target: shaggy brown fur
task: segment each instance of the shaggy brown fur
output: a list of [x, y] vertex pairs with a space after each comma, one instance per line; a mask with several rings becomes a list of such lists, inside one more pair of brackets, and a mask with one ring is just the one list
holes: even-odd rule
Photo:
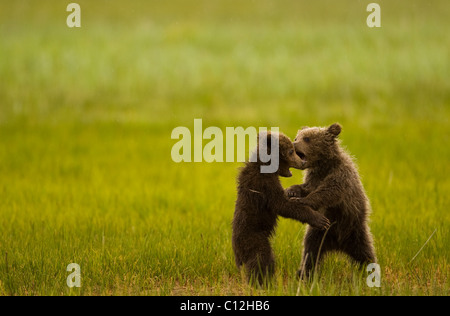
[[[278, 215], [297, 220], [304, 223], [308, 223], [319, 231], [328, 228], [330, 224], [326, 217], [306, 206], [297, 199], [289, 199], [285, 193], [278, 176], [292, 177], [289, 167], [300, 168], [302, 163], [300, 158], [296, 155], [293, 144], [290, 139], [279, 132], [279, 167], [277, 173], [261, 173], [260, 168], [262, 164], [258, 156], [257, 162], [246, 162], [238, 177], [238, 193], [232, 225], [233, 230], [232, 239], [232, 244], [235, 256], [235, 261], [238, 268], [244, 264], [249, 280], [257, 282], [261, 285], [265, 284], [274, 271], [274, 257], [269, 239], [274, 232], [277, 222]], [[267, 145], [270, 149], [270, 132], [265, 138], [261, 137], [258, 142], [258, 150], [262, 140], [268, 141]]]
[[289, 197], [299, 197], [302, 202], [325, 215], [333, 223], [320, 247], [325, 232], [314, 227], [308, 227], [304, 240], [304, 248], [302, 262], [303, 271], [299, 270], [299, 274], [308, 277], [311, 271], [320, 261], [328, 251], [340, 251], [349, 255], [353, 260], [362, 265], [369, 263], [376, 262], [376, 258], [371, 235], [367, 222], [370, 211], [370, 205], [359, 176], [357, 169], [350, 156], [339, 145], [337, 138], [341, 131], [341, 126], [336, 123], [327, 128], [304, 128], [299, 131], [294, 142], [295, 150], [302, 160], [302, 169], [307, 169], [303, 185], [294, 185], [286, 190]]

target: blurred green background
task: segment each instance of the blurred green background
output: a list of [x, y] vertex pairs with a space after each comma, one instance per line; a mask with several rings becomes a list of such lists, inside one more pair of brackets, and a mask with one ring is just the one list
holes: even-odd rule
[[[381, 28], [366, 27], [368, 1], [295, 1], [291, 0], [229, 1], [77, 1], [81, 7], [81, 28], [68, 28], [66, 7], [70, 1], [0, 1], [0, 216], [0, 295], [133, 294], [169, 295], [176, 294], [383, 294], [449, 294], [449, 167], [450, 67], [449, 56], [450, 6], [447, 0], [415, 1], [378, 1], [381, 7]], [[231, 244], [231, 223], [236, 195], [235, 178], [240, 163], [173, 163], [169, 152], [176, 141], [169, 138], [174, 127], [185, 126], [193, 130], [193, 118], [202, 118], [204, 127], [275, 126], [293, 138], [300, 126], [327, 125], [337, 121], [343, 125], [342, 144], [354, 155], [373, 209], [371, 226], [383, 275], [381, 289], [368, 288], [342, 256], [332, 256], [326, 260], [319, 283], [299, 285], [294, 276], [299, 264], [305, 225], [282, 219], [273, 242], [277, 259], [277, 274], [272, 288], [258, 291], [248, 286], [235, 267]], [[76, 290], [67, 288], [65, 267], [73, 261], [82, 266], [82, 287]], [[282, 182], [286, 186], [301, 182], [302, 172], [293, 170], [294, 176]], [[436, 233], [412, 264], [411, 259], [436, 229]]]

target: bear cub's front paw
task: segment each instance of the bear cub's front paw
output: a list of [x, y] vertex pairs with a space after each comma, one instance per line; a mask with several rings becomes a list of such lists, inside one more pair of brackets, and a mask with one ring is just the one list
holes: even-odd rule
[[322, 230], [328, 230], [331, 225], [330, 221], [325, 216], [321, 214], [316, 212], [316, 213], [313, 219], [309, 224], [315, 228]]
[[298, 186], [294, 185], [286, 189], [285, 192], [288, 198], [300, 198], [301, 196], [301, 190], [300, 186]]

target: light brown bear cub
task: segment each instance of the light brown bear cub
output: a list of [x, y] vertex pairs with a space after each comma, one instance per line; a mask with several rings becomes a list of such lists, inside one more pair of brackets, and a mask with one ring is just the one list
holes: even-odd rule
[[294, 142], [294, 146], [297, 153], [302, 160], [302, 169], [307, 169], [303, 185], [294, 185], [286, 190], [288, 196], [300, 198], [300, 201], [325, 215], [332, 223], [322, 243], [325, 231], [308, 226], [304, 240], [304, 247], [301, 266], [305, 269], [298, 272], [299, 276], [309, 277], [311, 271], [321, 260], [326, 253], [332, 251], [339, 251], [348, 254], [353, 260], [362, 265], [376, 262], [376, 258], [371, 234], [367, 222], [371, 209], [356, 167], [349, 154], [342, 149], [337, 138], [341, 131], [341, 126], [337, 122], [327, 128], [312, 127], [312, 128], [305, 127], [299, 130]]

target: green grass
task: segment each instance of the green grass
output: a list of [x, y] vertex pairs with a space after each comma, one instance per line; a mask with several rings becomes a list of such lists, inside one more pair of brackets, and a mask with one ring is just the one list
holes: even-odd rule
[[[365, 25], [367, 4], [360, 1], [317, 1], [310, 5], [299, 1], [192, 1], [189, 6], [181, 1], [78, 1], [82, 9], [82, 29], [70, 29], [65, 25], [67, 4], [59, 1], [15, 1], [0, 4], [0, 295], [309, 295], [450, 295], [449, 200], [450, 117], [449, 6], [445, 0], [405, 2], [379, 1], [382, 9], [382, 29], [370, 29]], [[294, 275], [300, 264], [305, 225], [281, 218], [273, 242], [278, 270], [269, 289], [252, 289], [235, 266], [231, 245], [231, 221], [234, 209], [238, 163], [174, 163], [171, 159], [171, 130], [179, 125], [193, 129], [193, 118], [202, 118], [204, 126], [276, 126], [292, 138], [302, 125], [326, 125], [338, 121], [343, 125], [342, 143], [355, 156], [373, 211], [370, 224], [382, 273], [381, 288], [368, 288], [364, 278], [343, 255], [328, 256], [317, 280], [299, 284]], [[81, 266], [82, 288], [68, 288], [66, 266], [73, 261]], [[302, 172], [293, 170], [294, 177], [282, 181], [285, 186], [300, 183]], [[435, 229], [436, 233], [415, 259], [409, 263]]]

